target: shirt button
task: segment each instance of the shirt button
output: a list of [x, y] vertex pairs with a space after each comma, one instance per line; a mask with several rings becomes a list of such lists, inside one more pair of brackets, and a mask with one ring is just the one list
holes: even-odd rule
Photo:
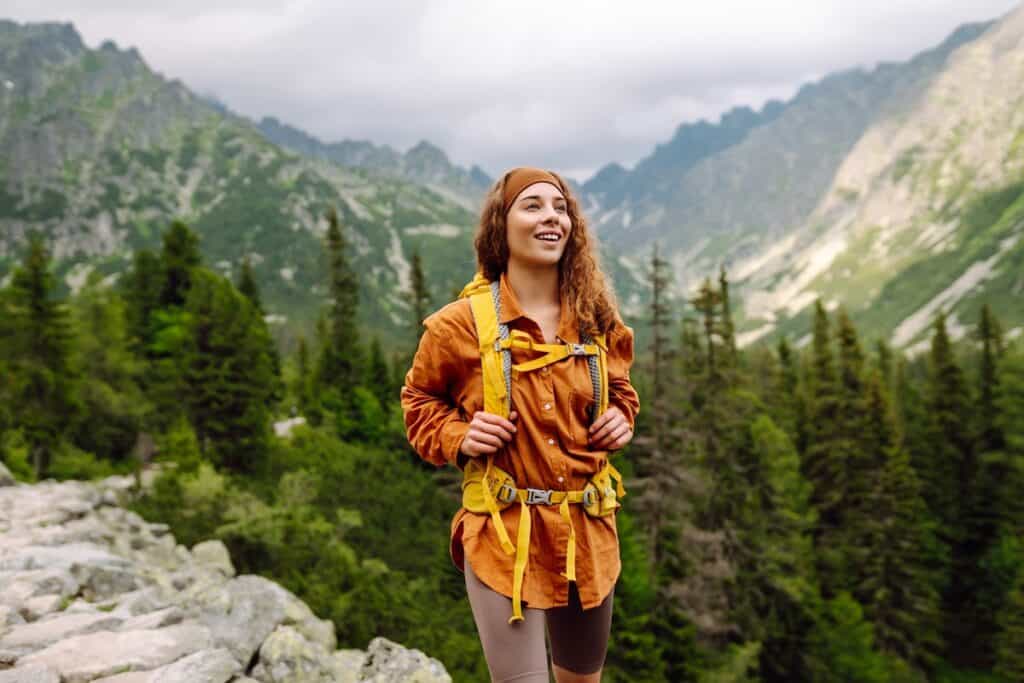
[[555, 441], [553, 438], [549, 438], [548, 440], [548, 444], [551, 445], [552, 445], [556, 442]]
[[564, 482], [564, 478], [563, 476], [559, 476], [557, 480], [560, 482]]
[[547, 367], [543, 367], [545, 368], [542, 368], [542, 373], [544, 374], [548, 374], [549, 369]]
[[546, 410], [550, 410], [551, 408], [551, 404], [549, 403], [545, 403], [544, 405], [544, 409]]

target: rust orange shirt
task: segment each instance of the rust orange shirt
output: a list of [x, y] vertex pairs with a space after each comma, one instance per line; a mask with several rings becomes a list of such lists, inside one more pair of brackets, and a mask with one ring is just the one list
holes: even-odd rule
[[[512, 475], [517, 486], [559, 490], [580, 490], [607, 462], [610, 452], [588, 448], [589, 407], [595, 401], [587, 362], [584, 356], [572, 356], [544, 368], [514, 375], [512, 382], [512, 406], [518, 413], [517, 430], [511, 443], [496, 454], [494, 464]], [[424, 320], [425, 330], [400, 395], [409, 442], [424, 460], [441, 467], [448, 462], [462, 470], [467, 457], [457, 452], [475, 412], [483, 409], [482, 373], [473, 317], [468, 299], [456, 300]], [[569, 582], [564, 576], [569, 529], [555, 505], [527, 505], [531, 520], [530, 552], [521, 589], [525, 606], [543, 609], [568, 604]], [[599, 605], [613, 588], [621, 569], [615, 515], [591, 518], [577, 503], [568, 506], [576, 532], [576, 572], [579, 595], [584, 610]], [[511, 598], [514, 557], [503, 552], [490, 516], [459, 509], [451, 522], [450, 555], [457, 568], [464, 572], [463, 562], [468, 560], [481, 580], [495, 591]], [[620, 408], [632, 428], [640, 406], [637, 394], [630, 382], [629, 371], [633, 358], [633, 331], [621, 324], [607, 334], [608, 405]], [[539, 343], [545, 342], [539, 325], [524, 314], [504, 274], [500, 283], [500, 321], [529, 334]], [[563, 343], [580, 343], [578, 322], [567, 303], [563, 301], [557, 336]], [[513, 504], [500, 513], [510, 539], [516, 539], [521, 505]], [[525, 349], [512, 349], [512, 363], [529, 360], [537, 355]]]

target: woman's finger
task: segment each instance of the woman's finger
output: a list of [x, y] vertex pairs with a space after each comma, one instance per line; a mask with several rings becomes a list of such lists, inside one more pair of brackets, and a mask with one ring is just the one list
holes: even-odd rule
[[628, 424], [623, 420], [621, 421], [617, 421], [604, 437], [597, 441], [595, 441], [595, 446], [603, 448], [607, 448], [623, 435], [629, 431]]
[[607, 410], [592, 423], [588, 431], [592, 438], [597, 432], [597, 431], [604, 427], [614, 415], [613, 409]]
[[484, 422], [502, 427], [504, 429], [513, 434], [516, 430], [515, 425], [510, 421], [498, 415], [492, 413], [488, 413], [484, 411], [477, 411], [474, 415], [474, 420], [478, 419]]
[[601, 429], [591, 436], [590, 443], [599, 443], [604, 441], [607, 437], [610, 434], [621, 425], [625, 424], [625, 419], [620, 415], [616, 415], [611, 418]]
[[622, 448], [631, 441], [633, 435], [631, 430], [627, 430], [627, 432], [616, 440], [614, 444], [608, 450], [617, 450]]
[[481, 455], [490, 454], [497, 451], [498, 447], [487, 444], [477, 440], [467, 435], [466, 441], [468, 445], [469, 453], [475, 457]]
[[507, 442], [511, 441], [513, 435], [506, 429], [499, 425], [481, 420], [471, 423], [471, 428], [481, 432], [493, 435], [506, 441]]
[[471, 429], [469, 433], [472, 437], [474, 441], [492, 446], [496, 449], [504, 445], [502, 439], [498, 436], [485, 432]]

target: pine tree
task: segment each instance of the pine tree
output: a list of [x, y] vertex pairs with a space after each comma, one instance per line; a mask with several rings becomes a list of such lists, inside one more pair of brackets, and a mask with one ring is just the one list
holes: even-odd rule
[[14, 404], [14, 421], [22, 430], [29, 447], [37, 479], [46, 478], [58, 440], [68, 437], [82, 415], [77, 374], [71, 363], [73, 340], [70, 319], [65, 305], [54, 297], [55, 284], [50, 268], [50, 253], [41, 235], [33, 232], [21, 264], [13, 273], [10, 287], [15, 309], [15, 331], [12, 368]]
[[816, 301], [813, 334], [813, 363], [809, 391], [809, 415], [808, 444], [803, 464], [805, 475], [813, 487], [812, 502], [818, 513], [819, 522], [815, 534], [815, 545], [819, 555], [821, 581], [825, 597], [832, 597], [842, 586], [845, 567], [844, 544], [842, 538], [843, 512], [847, 503], [847, 464], [845, 460], [847, 452], [843, 442], [844, 436], [840, 428], [842, 399], [835, 367], [828, 317], [820, 300]]
[[944, 554], [935, 539], [929, 513], [920, 494], [920, 484], [906, 451], [900, 447], [894, 418], [881, 373], [875, 369], [867, 385], [867, 419], [863, 432], [871, 437], [868, 462], [872, 481], [852, 539], [855, 551], [851, 556], [856, 577], [854, 595], [863, 606], [867, 619], [873, 623], [879, 649], [928, 670], [941, 652], [939, 596], [941, 574], [934, 569], [941, 564]]
[[979, 389], [977, 443], [979, 453], [1001, 451], [1005, 445], [1003, 435], [997, 424], [998, 418], [995, 403], [995, 398], [999, 390], [999, 376], [997, 370], [998, 359], [1003, 355], [1003, 342], [1000, 331], [1001, 327], [986, 302], [983, 306], [976, 333], [976, 337], [981, 344], [981, 364], [978, 385]]
[[186, 307], [189, 316], [188, 337], [182, 352], [181, 365], [188, 390], [184, 398], [188, 412], [205, 457], [235, 472], [259, 473], [266, 459], [270, 433], [268, 402], [272, 392], [272, 369], [266, 331], [255, 308], [227, 280], [207, 270], [195, 269]]
[[271, 400], [275, 405], [284, 399], [286, 390], [282, 376], [282, 366], [280, 353], [265, 320], [266, 311], [263, 306], [260, 293], [253, 272], [250, 258], [246, 256], [243, 261], [238, 281], [235, 288], [250, 301], [258, 315], [259, 322], [266, 328], [266, 337], [270, 342], [267, 350], [271, 360], [273, 378]]
[[126, 313], [130, 347], [138, 354], [142, 354], [144, 350], [152, 342], [152, 331], [150, 327], [150, 313], [159, 306], [164, 277], [160, 258], [149, 250], [141, 249], [134, 252], [132, 268], [122, 281], [122, 295], [126, 302]]
[[951, 579], [943, 599], [947, 619], [945, 635], [950, 650], [948, 656], [957, 665], [973, 664], [974, 653], [962, 646], [970, 641], [972, 625], [960, 615], [969, 608], [970, 593], [971, 553], [964, 517], [965, 507], [975, 475], [970, 429], [971, 419], [971, 401], [963, 373], [954, 356], [946, 330], [945, 313], [941, 311], [935, 320], [930, 359], [929, 388], [927, 402], [929, 412], [928, 439], [931, 461], [919, 470], [924, 476], [925, 498], [938, 522], [938, 534], [951, 551]]
[[264, 315], [265, 311], [261, 299], [258, 287], [254, 276], [250, 257], [246, 256], [243, 260], [239, 275], [239, 279], [236, 286], [240, 293], [244, 295], [254, 306], [260, 315]]
[[719, 289], [721, 300], [721, 334], [723, 350], [723, 362], [730, 366], [735, 367], [737, 362], [737, 351], [734, 328], [734, 324], [732, 319], [728, 280], [724, 264], [720, 267], [719, 282]]
[[819, 600], [813, 555], [811, 534], [815, 523], [815, 513], [810, 504], [811, 487], [801, 474], [799, 456], [787, 435], [767, 416], [761, 415], [750, 426], [751, 442], [756, 459], [749, 494], [757, 499], [744, 545], [752, 551], [749, 559], [743, 563], [738, 583], [749, 596], [746, 600], [750, 605], [751, 623], [742, 624], [745, 638], [762, 642], [761, 671], [766, 680], [790, 681], [807, 680], [806, 642], [815, 620], [814, 610]]
[[297, 402], [300, 414], [307, 416], [312, 402], [311, 387], [311, 369], [309, 363], [309, 357], [308, 346], [304, 336], [300, 335], [298, 339], [298, 346], [297, 355], [298, 361], [297, 374], [292, 392]]
[[669, 362], [673, 354], [669, 347], [670, 310], [666, 302], [668, 285], [667, 262], [660, 258], [655, 243], [648, 274], [651, 293], [649, 310], [651, 330], [650, 355], [650, 374], [653, 388], [645, 424], [650, 426], [633, 439], [632, 456], [635, 476], [631, 499], [648, 532], [648, 554], [655, 570], [660, 566], [665, 550], [663, 544], [665, 527], [671, 525], [676, 514], [671, 504], [679, 498], [673, 495], [679, 483], [678, 441], [673, 425], [678, 426], [678, 413], [670, 399], [668, 391], [672, 381]]
[[419, 250], [415, 250], [412, 255], [411, 262], [411, 291], [413, 322], [416, 343], [417, 345], [424, 331], [423, 320], [429, 315], [431, 306], [431, 297], [422, 265], [422, 260]]
[[972, 480], [966, 486], [967, 492], [962, 504], [963, 537], [957, 548], [958, 566], [968, 574], [960, 578], [964, 600], [958, 607], [957, 622], [963, 625], [961, 631], [970, 634], [971, 641], [961, 643], [961, 650], [971, 652], [971, 662], [978, 667], [991, 668], [996, 654], [992, 645], [997, 626], [994, 613], [982, 604], [988, 595], [998, 591], [999, 581], [983, 566], [983, 561], [1012, 523], [1012, 514], [1007, 511], [1007, 497], [1016, 497], [1020, 493], [1005, 488], [1008, 483], [1016, 479], [1012, 461], [1006, 457], [1004, 436], [1000, 425], [996, 399], [1000, 392], [998, 362], [1003, 350], [999, 323], [985, 303], [974, 335], [981, 347], [979, 375], [977, 380], [978, 396], [975, 435], [977, 457]]
[[[875, 485], [875, 476], [884, 463], [884, 448], [877, 443], [878, 436], [866, 428], [868, 418], [865, 403], [866, 392], [863, 377], [864, 358], [856, 331], [844, 308], [838, 310], [839, 406], [836, 425], [837, 438], [832, 440], [830, 455], [845, 472], [843, 500], [838, 510], [838, 520], [844, 540], [842, 546], [835, 548], [838, 566], [844, 570], [843, 575], [849, 577], [858, 549], [858, 539], [864, 536], [864, 527], [870, 514], [868, 501]], [[838, 576], [830, 577], [832, 585], [841, 585], [842, 590], [852, 590], [852, 579]]]
[[891, 394], [894, 386], [893, 365], [893, 352], [884, 339], [879, 339], [876, 343], [876, 363], [884, 383], [887, 391]]
[[347, 405], [354, 389], [361, 380], [362, 356], [357, 318], [358, 294], [358, 278], [349, 261], [348, 244], [344, 237], [336, 209], [332, 206], [327, 213], [328, 227], [326, 239], [329, 262], [329, 288], [331, 299], [326, 332], [318, 365], [317, 382], [322, 390], [333, 389], [343, 405]]
[[142, 390], [140, 383], [144, 367], [142, 359], [131, 352], [125, 301], [112, 290], [101, 285], [102, 274], [94, 270], [70, 304], [77, 341], [75, 366], [81, 371], [80, 393], [88, 420], [83, 421], [74, 432], [73, 441], [76, 446], [103, 459], [124, 460], [130, 455], [139, 433], [144, 427], [143, 420], [152, 409], [149, 398]]
[[370, 358], [368, 369], [367, 385], [380, 403], [382, 409], [387, 413], [395, 402], [397, 395], [397, 391], [393, 391], [389, 369], [380, 344], [379, 338], [375, 336], [371, 339]]
[[703, 326], [707, 381], [708, 386], [717, 389], [721, 388], [724, 381], [721, 359], [723, 355], [721, 340], [722, 321], [718, 310], [721, 303], [721, 294], [711, 286], [710, 280], [706, 278], [699, 289], [697, 295], [689, 300], [700, 315]]
[[1019, 493], [1024, 490], [1024, 347], [1019, 346], [1015, 351], [1006, 353], [999, 365], [1000, 380], [995, 402], [997, 416], [996, 425], [1000, 431], [1005, 444], [1004, 456], [1006, 463], [1002, 466], [1008, 474], [1002, 483], [997, 498], [1003, 534], [1021, 533], [1024, 528], [1024, 498]]
[[776, 347], [780, 371], [777, 392], [769, 404], [775, 412], [774, 420], [787, 434], [799, 451], [801, 450], [800, 438], [802, 429], [806, 427], [800, 424], [799, 418], [801, 411], [799, 403], [803, 400], [799, 385], [799, 375], [796, 360], [786, 337], [781, 337]]
[[200, 265], [199, 236], [184, 223], [175, 219], [163, 236], [163, 249], [161, 255], [163, 274], [163, 282], [159, 299], [160, 306], [182, 306], [190, 288], [192, 270]]
[[995, 672], [1009, 681], [1024, 681], [1024, 568], [1018, 574], [1017, 581], [999, 615], [1000, 632], [996, 638], [996, 657]]

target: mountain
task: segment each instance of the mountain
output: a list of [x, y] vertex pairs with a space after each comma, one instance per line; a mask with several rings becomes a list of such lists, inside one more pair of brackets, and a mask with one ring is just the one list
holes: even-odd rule
[[272, 117], [264, 117], [257, 126], [271, 142], [311, 158], [327, 160], [342, 166], [364, 168], [427, 186], [435, 191], [463, 204], [471, 211], [478, 211], [480, 200], [494, 181], [476, 164], [469, 171], [451, 163], [444, 151], [423, 140], [403, 154], [386, 145], [375, 145], [368, 141], [345, 140], [327, 144], [300, 129], [287, 125]]
[[1024, 238], [1024, 10], [1022, 6], [949, 55], [942, 69], [907, 107], [889, 109], [866, 129], [838, 167], [811, 214], [790, 234], [758, 255], [737, 262], [737, 275], [747, 274], [747, 314], [764, 320], [761, 330], [792, 331], [806, 328], [795, 313], [814, 297], [845, 304], [866, 328], [886, 331], [895, 345], [919, 350], [927, 344], [929, 322], [940, 307], [950, 311], [951, 336], [960, 337], [977, 321], [982, 303], [987, 300], [1008, 325], [1024, 324]]
[[[234, 279], [243, 259], [250, 255], [266, 307], [279, 333], [310, 332], [326, 292], [326, 263], [321, 242], [326, 231], [325, 208], [336, 205], [352, 246], [352, 256], [361, 275], [360, 306], [369, 333], [383, 334], [385, 345], [408, 335], [409, 262], [413, 250], [420, 250], [439, 305], [473, 274], [474, 264], [468, 245], [477, 216], [450, 195], [401, 178], [303, 157], [272, 143], [250, 122], [196, 96], [180, 82], [152, 72], [135, 49], [122, 50], [109, 40], [96, 49], [87, 48], [71, 24], [23, 24], [0, 20], [0, 185], [0, 283], [20, 256], [28, 230], [39, 229], [50, 239], [58, 276], [70, 291], [81, 285], [92, 270], [113, 282], [130, 264], [134, 248], [159, 249], [161, 231], [175, 218], [182, 218], [200, 234], [205, 263]], [[428, 151], [412, 155], [407, 163], [426, 176], [434, 156]]]
[[769, 102], [759, 113], [745, 108], [729, 112], [718, 122], [681, 125], [673, 139], [629, 170], [612, 164], [585, 185], [598, 231], [633, 276], [622, 288], [635, 292], [627, 299], [636, 303], [652, 243], [658, 242], [673, 268], [679, 296], [726, 264], [738, 301], [739, 342], [770, 341], [785, 333], [806, 340], [812, 303], [821, 295], [831, 308], [844, 303], [865, 334], [887, 337], [896, 345], [916, 349], [938, 304], [962, 307], [953, 323], [972, 324], [981, 298], [988, 297], [1008, 323], [1021, 324], [1024, 317], [1009, 301], [1017, 285], [1012, 276], [1020, 120], [1022, 46], [1021, 9], [997, 21], [961, 26], [939, 45], [905, 62], [844, 71], [805, 86], [788, 102]]

